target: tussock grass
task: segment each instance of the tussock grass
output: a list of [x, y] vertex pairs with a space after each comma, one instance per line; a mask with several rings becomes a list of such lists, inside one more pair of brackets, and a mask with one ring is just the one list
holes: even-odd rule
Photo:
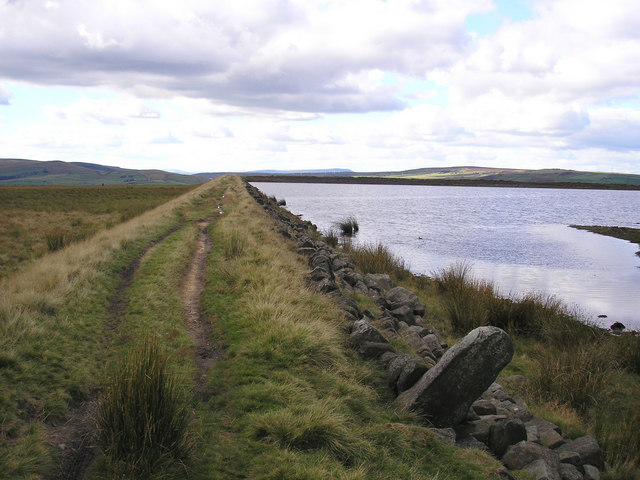
[[225, 256], [228, 258], [236, 258], [240, 256], [244, 250], [247, 239], [245, 234], [239, 230], [234, 230], [229, 233], [225, 246]]
[[335, 227], [336, 226], [343, 236], [352, 236], [356, 234], [359, 230], [359, 224], [356, 218], [352, 216], [346, 218], [335, 223]]
[[338, 246], [339, 242], [339, 237], [335, 229], [332, 228], [323, 234], [324, 240], [329, 246], [335, 248]]
[[187, 431], [188, 419], [186, 406], [182, 392], [169, 368], [167, 359], [154, 339], [147, 339], [119, 362], [104, 386], [102, 399], [98, 410], [97, 421], [104, 454], [116, 473], [145, 477], [171, 463], [185, 461], [191, 452], [192, 444]]
[[53, 252], [59, 250], [65, 246], [65, 239], [64, 234], [60, 230], [48, 233], [45, 236], [49, 252]]
[[583, 416], [601, 400], [602, 394], [606, 389], [612, 369], [610, 359], [601, 341], [568, 345], [562, 352], [547, 349], [541, 352], [539, 360], [539, 369], [531, 379], [530, 385], [534, 393], [544, 398], [550, 396], [559, 402], [570, 406]]
[[364, 273], [386, 273], [398, 280], [406, 278], [411, 275], [402, 258], [393, 254], [383, 243], [366, 243], [354, 245], [350, 243], [345, 243], [344, 248], [349, 255], [354, 264]]
[[628, 372], [640, 375], [640, 337], [634, 333], [626, 333], [616, 337], [610, 337], [609, 347], [618, 365], [628, 371]]

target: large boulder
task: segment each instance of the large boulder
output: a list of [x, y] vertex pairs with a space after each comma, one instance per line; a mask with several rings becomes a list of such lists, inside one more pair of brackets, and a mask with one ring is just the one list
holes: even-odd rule
[[437, 427], [446, 427], [456, 425], [464, 420], [471, 405], [494, 381], [502, 369], [510, 362], [513, 355], [513, 344], [507, 333], [496, 327], [478, 327], [445, 353], [437, 364], [424, 375], [413, 387], [399, 395], [396, 401], [400, 407], [417, 412]]

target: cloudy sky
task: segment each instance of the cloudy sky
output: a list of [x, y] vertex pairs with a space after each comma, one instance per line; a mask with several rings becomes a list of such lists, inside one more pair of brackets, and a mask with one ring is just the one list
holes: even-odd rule
[[338, 167], [364, 171], [459, 165], [475, 165], [521, 168], [559, 168], [640, 173], [640, 6], [637, 0], [135, 0], [0, 0], [0, 157], [93, 162], [132, 168], [158, 168], [193, 172], [268, 169], [318, 169]]

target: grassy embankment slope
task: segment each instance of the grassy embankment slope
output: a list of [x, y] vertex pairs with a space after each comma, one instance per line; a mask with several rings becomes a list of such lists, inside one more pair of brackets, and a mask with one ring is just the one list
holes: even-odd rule
[[[200, 187], [124, 223], [98, 232], [94, 237], [48, 254], [0, 282], [0, 478], [69, 478], [59, 469], [74, 464], [74, 478], [104, 479], [144, 473], [143, 464], [153, 471], [151, 478], [260, 478], [315, 479], [319, 478], [372, 479], [395, 478], [498, 478], [499, 465], [483, 453], [458, 450], [441, 443], [412, 416], [391, 409], [382, 369], [375, 363], [364, 362], [344, 347], [346, 338], [340, 313], [329, 298], [306, 289], [307, 262], [275, 230], [269, 218], [248, 195], [239, 177], [224, 177]], [[167, 359], [167, 369], [178, 390], [171, 398], [187, 407], [189, 426], [184, 445], [191, 446], [187, 455], [170, 446], [142, 452], [144, 462], [105, 456], [96, 447], [95, 404], [104, 405], [102, 393], [119, 380], [113, 366], [141, 345], [151, 342]], [[210, 222], [207, 234], [213, 243], [201, 305], [203, 321], [210, 327], [217, 359], [201, 378], [192, 330], [185, 320], [183, 279], [196, 250], [202, 221]], [[74, 451], [88, 454], [73, 461]], [[224, 215], [218, 214], [217, 203], [221, 202]], [[80, 437], [91, 440], [83, 448]], [[88, 457], [91, 465], [78, 467]], [[149, 403], [142, 397], [140, 408]]]

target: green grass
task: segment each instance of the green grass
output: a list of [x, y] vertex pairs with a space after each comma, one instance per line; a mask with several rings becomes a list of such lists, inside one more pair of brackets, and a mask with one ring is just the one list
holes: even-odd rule
[[[51, 469], [58, 453], [48, 445], [51, 430], [65, 423], [72, 406], [93, 398], [100, 387], [104, 365], [117, 358], [128, 346], [126, 337], [119, 338], [120, 348], [112, 348], [115, 340], [109, 303], [120, 282], [120, 272], [137, 257], [147, 244], [189, 216], [190, 202], [206, 195], [211, 186], [204, 187], [131, 221], [98, 234], [88, 242], [73, 245], [45, 256], [9, 278], [0, 280], [0, 346], [3, 353], [0, 360], [0, 471], [10, 478], [40, 479]], [[175, 268], [169, 273], [175, 278]]]
[[[487, 456], [474, 452], [460, 451], [442, 444], [411, 415], [398, 412], [389, 407], [391, 400], [382, 371], [378, 365], [364, 362], [344, 347], [346, 340], [339, 311], [329, 298], [305, 288], [306, 261], [285, 245], [266, 216], [240, 186], [225, 195], [225, 212], [211, 232], [214, 248], [209, 269], [208, 287], [203, 298], [206, 317], [217, 325], [226, 347], [225, 357], [214, 364], [208, 381], [213, 395], [208, 404], [199, 407], [197, 413], [201, 427], [198, 431], [197, 455], [191, 473], [194, 478], [314, 479], [321, 478], [358, 479], [413, 478], [497, 478], [497, 464]], [[244, 247], [238, 256], [225, 255], [230, 233], [240, 230], [245, 234]]]

